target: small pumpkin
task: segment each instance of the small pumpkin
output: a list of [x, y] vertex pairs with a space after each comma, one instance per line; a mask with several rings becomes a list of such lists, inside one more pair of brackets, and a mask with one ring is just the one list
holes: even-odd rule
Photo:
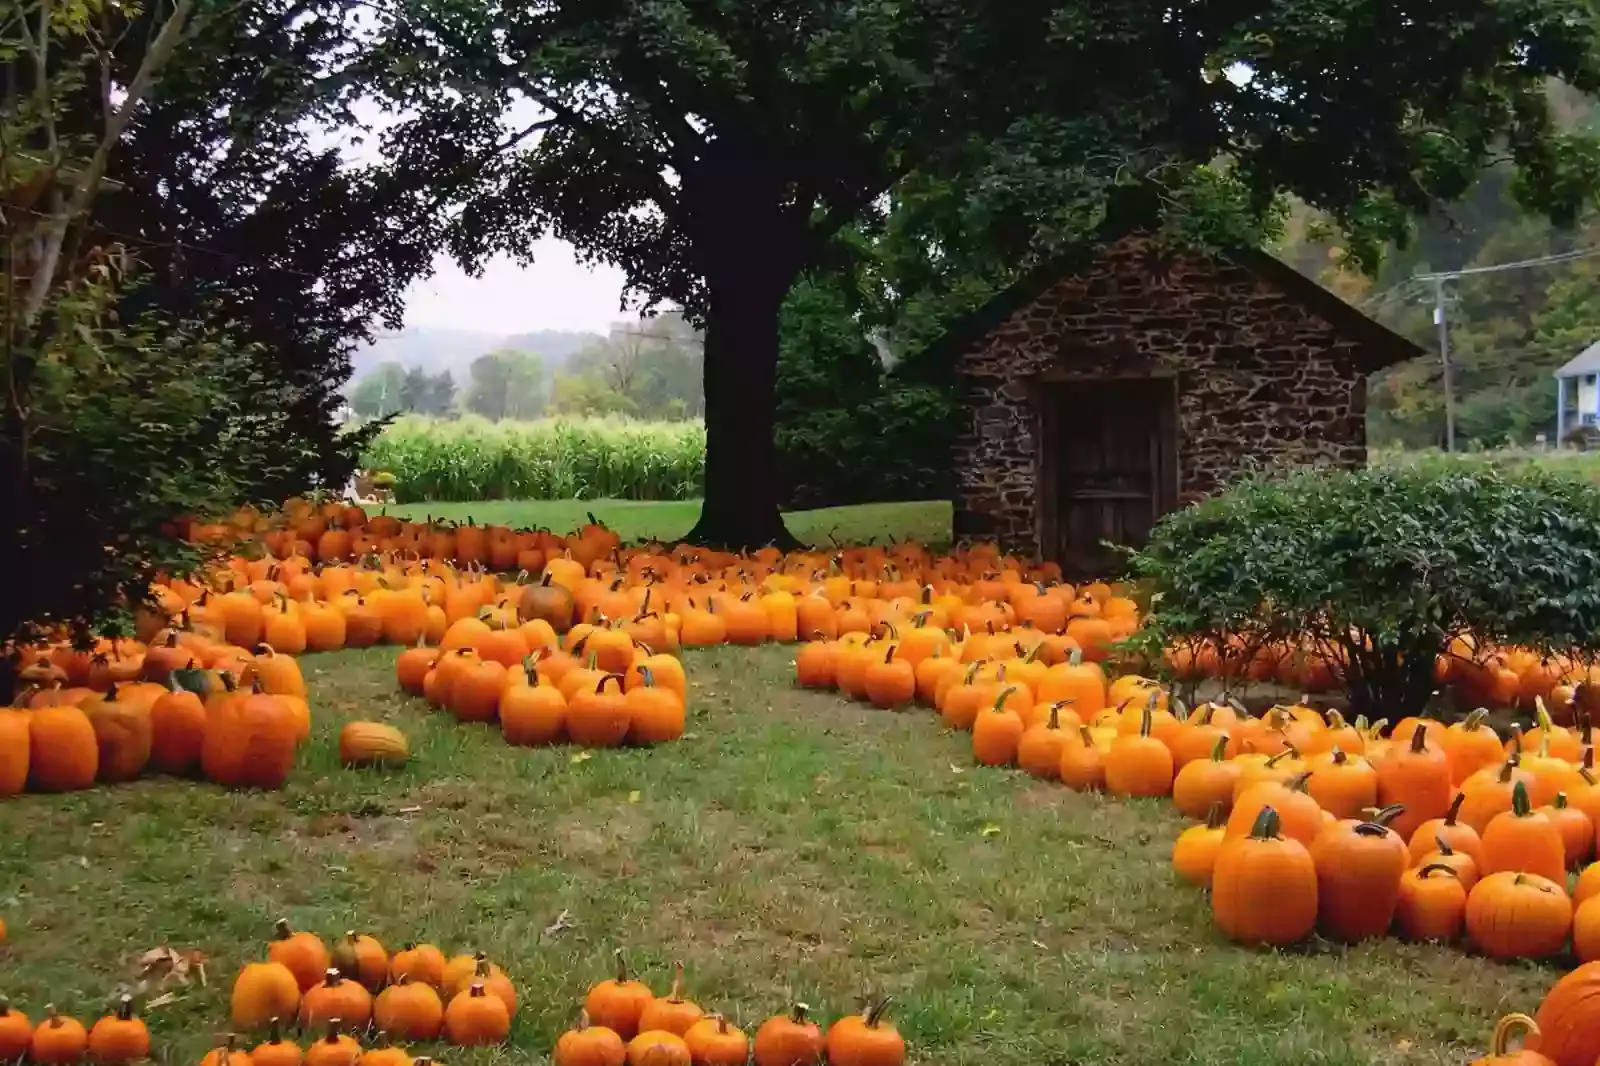
[[213, 1048], [202, 1057], [200, 1066], [253, 1066], [250, 1054], [236, 1048], [236, 1035], [229, 1034], [224, 1037], [223, 1043]]
[[413, 1060], [405, 1049], [390, 1043], [390, 1035], [380, 1030], [377, 1035], [375, 1045], [362, 1053], [356, 1066], [414, 1066]]
[[284, 1036], [281, 1018], [269, 1019], [268, 1035], [266, 1040], [250, 1051], [249, 1058], [251, 1066], [302, 1066], [304, 1055], [300, 1045]]
[[0, 1061], [9, 1062], [17, 1061], [28, 1051], [34, 1029], [32, 1022], [26, 1014], [11, 1007], [8, 1001], [0, 996]]
[[1161, 693], [1155, 690], [1141, 712], [1138, 733], [1119, 735], [1105, 755], [1105, 787], [1110, 794], [1140, 797], [1161, 797], [1171, 794], [1175, 774], [1172, 753], [1166, 744], [1152, 735], [1155, 713]]
[[628, 1066], [692, 1066], [690, 1051], [679, 1035], [662, 1030], [644, 1030], [628, 1042], [627, 1061]]
[[232, 1025], [238, 1031], [249, 1031], [265, 1027], [272, 1018], [294, 1017], [301, 1004], [301, 990], [294, 973], [282, 963], [270, 961], [245, 964], [233, 984], [231, 1004]]
[[545, 745], [560, 741], [565, 731], [567, 701], [555, 684], [544, 682], [534, 665], [526, 668], [527, 685], [515, 684], [503, 690], [499, 703], [498, 714], [502, 735], [508, 744], [523, 746]]
[[1024, 690], [1018, 685], [1007, 685], [1000, 690], [992, 702], [980, 708], [973, 722], [971, 743], [975, 761], [981, 765], [994, 766], [1010, 766], [1015, 762], [1020, 742], [1025, 730], [1021, 717], [1006, 705], [1011, 698], [1019, 695]]
[[883, 998], [860, 1014], [841, 1018], [830, 1027], [826, 1037], [827, 1059], [829, 1066], [903, 1066], [906, 1054], [906, 1043], [894, 1026], [882, 1018], [890, 999]]
[[711, 1012], [690, 1027], [683, 1036], [694, 1066], [745, 1066], [750, 1056], [750, 1040], [741, 1029], [731, 1025], [723, 1015]]
[[[306, 991], [301, 998], [298, 1016], [301, 1029], [313, 1029], [326, 1026], [332, 1019], [341, 1019], [346, 1026], [357, 1030], [364, 1029], [370, 1020], [372, 1009], [372, 995], [360, 982], [344, 978], [336, 966], [327, 971], [322, 982]], [[283, 1012], [279, 1012], [279, 1016], [288, 1016]]]
[[1431, 863], [1405, 872], [1399, 884], [1395, 912], [1396, 926], [1401, 936], [1409, 940], [1451, 942], [1459, 936], [1464, 923], [1468, 891], [1450, 865]]
[[144, 1022], [134, 1015], [132, 997], [125, 994], [120, 997], [115, 1012], [98, 1020], [90, 1030], [88, 1036], [88, 1055], [97, 1066], [125, 1066], [148, 1057], [150, 1048], [150, 1035]]
[[396, 1038], [414, 1041], [425, 1041], [437, 1038], [443, 1023], [444, 1006], [436, 990], [424, 981], [412, 979], [409, 974], [402, 973], [395, 983], [388, 986], [376, 997], [373, 1007], [373, 1022], [378, 1029]]
[[444, 1013], [443, 1030], [447, 1041], [458, 1046], [481, 1046], [503, 1043], [509, 1034], [510, 1014], [503, 999], [487, 993], [482, 983], [474, 982], [469, 989], [452, 998]]
[[602, 981], [593, 986], [586, 995], [584, 1009], [593, 1023], [615, 1031], [625, 1042], [637, 1034], [639, 1020], [645, 1008], [654, 998], [652, 991], [642, 982], [630, 978], [623, 952], [618, 948], [614, 953], [616, 968], [616, 977]]
[[87, 1051], [88, 1035], [82, 1024], [73, 1018], [58, 1013], [52, 1004], [45, 1007], [46, 1017], [33, 1032], [28, 1050], [28, 1059], [39, 1066], [68, 1066], [81, 1060]]
[[[626, 1046], [620, 1036], [608, 1027], [590, 1024], [587, 1012], [581, 1012], [576, 1025], [558, 1038], [553, 1054], [553, 1066], [624, 1066], [627, 1054]], [[743, 1066], [745, 1060], [742, 1056], [738, 1061], [738, 1066]]]
[[[612, 747], [621, 745], [627, 736], [632, 721], [626, 704], [622, 676], [617, 674], [603, 674], [592, 687], [585, 684], [569, 699], [566, 721], [568, 735], [576, 743], [587, 746]], [[607, 692], [607, 685], [615, 681], [615, 693]]]
[[775, 1016], [766, 1020], [757, 1031], [753, 1044], [753, 1057], [755, 1066], [809, 1066], [824, 1059], [826, 1052], [826, 1040], [821, 1028], [807, 1018], [808, 1004], [796, 1002], [789, 1014]]
[[1217, 857], [1226, 838], [1225, 831], [1226, 817], [1222, 801], [1217, 799], [1212, 804], [1205, 823], [1187, 828], [1175, 840], [1171, 858], [1172, 867], [1184, 880], [1203, 888], [1210, 885]]
[[432, 944], [409, 944], [391, 958], [389, 977], [391, 981], [397, 981], [404, 977], [430, 985], [437, 989], [442, 987], [447, 960], [442, 951]]
[[[294, 932], [287, 919], [280, 919], [275, 923], [273, 939], [268, 943], [268, 959], [281, 964], [293, 974], [301, 991], [306, 991], [320, 982], [331, 964], [330, 953], [321, 938], [310, 932]], [[293, 1017], [293, 1011], [289, 1011], [281, 1017]]]
[[351, 930], [336, 942], [331, 953], [334, 968], [358, 981], [371, 993], [381, 988], [388, 974], [389, 964], [388, 953], [376, 938]]
[[1467, 798], [1465, 792], [1457, 792], [1450, 806], [1442, 817], [1428, 820], [1420, 825], [1409, 840], [1408, 849], [1414, 863], [1420, 864], [1423, 858], [1431, 851], [1440, 850], [1437, 846], [1441, 839], [1452, 849], [1468, 854], [1476, 864], [1481, 865], [1482, 852], [1480, 835], [1473, 826], [1460, 820], [1461, 811]]
[[150, 706], [151, 743], [149, 768], [155, 772], [179, 776], [191, 775], [198, 769], [206, 724], [206, 711], [200, 696], [179, 684], [179, 671], [168, 677], [169, 689]]
[[362, 1053], [359, 1043], [353, 1038], [341, 1032], [342, 1022], [338, 1017], [327, 1020], [325, 1034], [308, 1045], [304, 1053], [304, 1066], [356, 1066]]
[[641, 1013], [638, 1024], [641, 1031], [663, 1030], [681, 1037], [688, 1029], [703, 1017], [704, 1011], [695, 1003], [682, 995], [684, 968], [682, 962], [675, 962], [673, 979], [668, 995], [651, 999]]
[[351, 721], [342, 726], [338, 740], [340, 762], [346, 767], [395, 767], [404, 765], [409, 756], [408, 740], [399, 729], [382, 723], [367, 721]]
[[1411, 736], [1409, 744], [1397, 745], [1376, 763], [1378, 782], [1378, 802], [1382, 807], [1400, 806], [1404, 809], [1391, 827], [1404, 840], [1409, 840], [1421, 824], [1431, 819], [1443, 816], [1450, 807], [1455, 793], [1450, 762], [1442, 749], [1431, 743], [1428, 725], [1419, 722]]
[[1566, 869], [1564, 846], [1560, 831], [1543, 812], [1533, 810], [1527, 786], [1519, 780], [1513, 787], [1512, 810], [1495, 815], [1482, 834], [1482, 872], [1487, 875], [1503, 871], [1521, 871], [1536, 874], [1555, 883], [1564, 884]]

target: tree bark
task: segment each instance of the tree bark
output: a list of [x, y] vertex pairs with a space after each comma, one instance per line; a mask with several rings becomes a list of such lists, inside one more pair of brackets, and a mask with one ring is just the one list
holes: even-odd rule
[[685, 538], [687, 542], [725, 550], [749, 550], [772, 544], [786, 551], [801, 546], [785, 525], [779, 509], [777, 457], [774, 438], [779, 311], [795, 273], [760, 261], [764, 253], [757, 243], [745, 246], [749, 266], [709, 277], [710, 293], [704, 344], [704, 385], [707, 440], [704, 503], [699, 521]]

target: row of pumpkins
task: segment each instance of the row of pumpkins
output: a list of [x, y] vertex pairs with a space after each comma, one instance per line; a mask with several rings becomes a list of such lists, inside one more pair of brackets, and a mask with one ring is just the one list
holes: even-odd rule
[[[173, 643], [141, 652], [138, 679], [111, 681], [103, 691], [85, 686], [65, 687], [55, 678], [48, 687], [25, 690], [16, 707], [0, 708], [0, 798], [25, 791], [61, 792], [130, 781], [148, 773], [201, 777], [231, 787], [280, 788], [292, 767], [298, 749], [311, 733], [311, 714], [297, 662], [266, 645], [203, 669], [203, 636], [171, 633]], [[182, 658], [184, 666], [164, 665], [159, 653], [171, 651]]]
[[755, 1066], [902, 1066], [906, 1056], [906, 1042], [885, 1016], [888, 999], [872, 1001], [859, 1014], [843, 1017], [826, 1029], [808, 1017], [808, 1005], [796, 1002], [788, 1013], [769, 1017], [757, 1030], [753, 1039], [719, 1013], [706, 1011], [683, 994], [683, 964], [674, 964], [674, 977], [667, 995], [657, 996], [647, 984], [630, 975], [620, 950], [616, 952], [617, 975], [589, 988], [577, 1025], [559, 1037], [551, 1055], [556, 1066], [744, 1066], [752, 1061]]
[[[1560, 724], [1572, 725], [1580, 708], [1591, 715], [1600, 714], [1600, 666], [1561, 656], [1548, 657], [1523, 648], [1492, 648], [1466, 636], [1456, 638], [1434, 664], [1434, 681], [1442, 688], [1453, 689], [1457, 706], [1520, 707], [1531, 712], [1537, 700], [1543, 702]], [[1235, 684], [1246, 682], [1270, 682], [1307, 693], [1329, 692], [1340, 688], [1337, 654], [1309, 645], [1278, 641], [1254, 648], [1237, 639], [1230, 647], [1203, 640], [1170, 647], [1164, 657], [1168, 673], [1180, 682], [1194, 683], [1211, 677]]]

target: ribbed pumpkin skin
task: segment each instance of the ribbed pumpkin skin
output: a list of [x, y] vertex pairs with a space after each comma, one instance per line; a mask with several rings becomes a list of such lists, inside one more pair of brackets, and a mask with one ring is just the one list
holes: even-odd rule
[[1560, 1066], [1593, 1066], [1600, 1043], [1600, 962], [1589, 962], [1572, 971], [1554, 985], [1540, 1007], [1536, 1019], [1541, 1033], [1537, 1050]]
[[346, 766], [401, 765], [409, 758], [409, 747], [405, 736], [396, 728], [376, 722], [357, 721], [346, 724], [341, 730], [339, 738], [340, 762]]

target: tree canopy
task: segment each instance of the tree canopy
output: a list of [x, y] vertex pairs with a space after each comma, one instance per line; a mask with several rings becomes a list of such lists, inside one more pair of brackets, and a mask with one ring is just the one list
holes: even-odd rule
[[1290, 191], [1347, 227], [1358, 260], [1403, 229], [1410, 215], [1461, 195], [1490, 158], [1506, 156], [1516, 165], [1518, 197], [1558, 216], [1574, 216], [1594, 186], [1596, 145], [1553, 128], [1542, 86], [1552, 76], [1588, 92], [1600, 88], [1593, 16], [1561, 0], [1480, 0], [1467, 10], [1413, 0], [1323, 0], [1292, 5], [1021, 0], [1001, 5], [899, 0], [559, 0], [535, 7], [489, 0], [415, 0], [377, 15], [382, 44], [367, 67], [370, 83], [400, 117], [385, 139], [399, 169], [450, 191], [449, 247], [468, 264], [499, 250], [525, 256], [535, 237], [554, 232], [592, 259], [619, 265], [644, 301], [673, 301], [706, 330], [707, 497], [697, 538], [742, 543], [786, 539], [776, 510], [772, 437], [778, 308], [800, 274], [849, 253], [844, 228], [879, 222], [888, 196], [931, 187], [919, 229], [929, 243], [958, 231], [1004, 265], [1084, 231], [1112, 187], [1133, 179], [1158, 187], [1170, 215], [1207, 222], [1219, 202], [1258, 218]]

